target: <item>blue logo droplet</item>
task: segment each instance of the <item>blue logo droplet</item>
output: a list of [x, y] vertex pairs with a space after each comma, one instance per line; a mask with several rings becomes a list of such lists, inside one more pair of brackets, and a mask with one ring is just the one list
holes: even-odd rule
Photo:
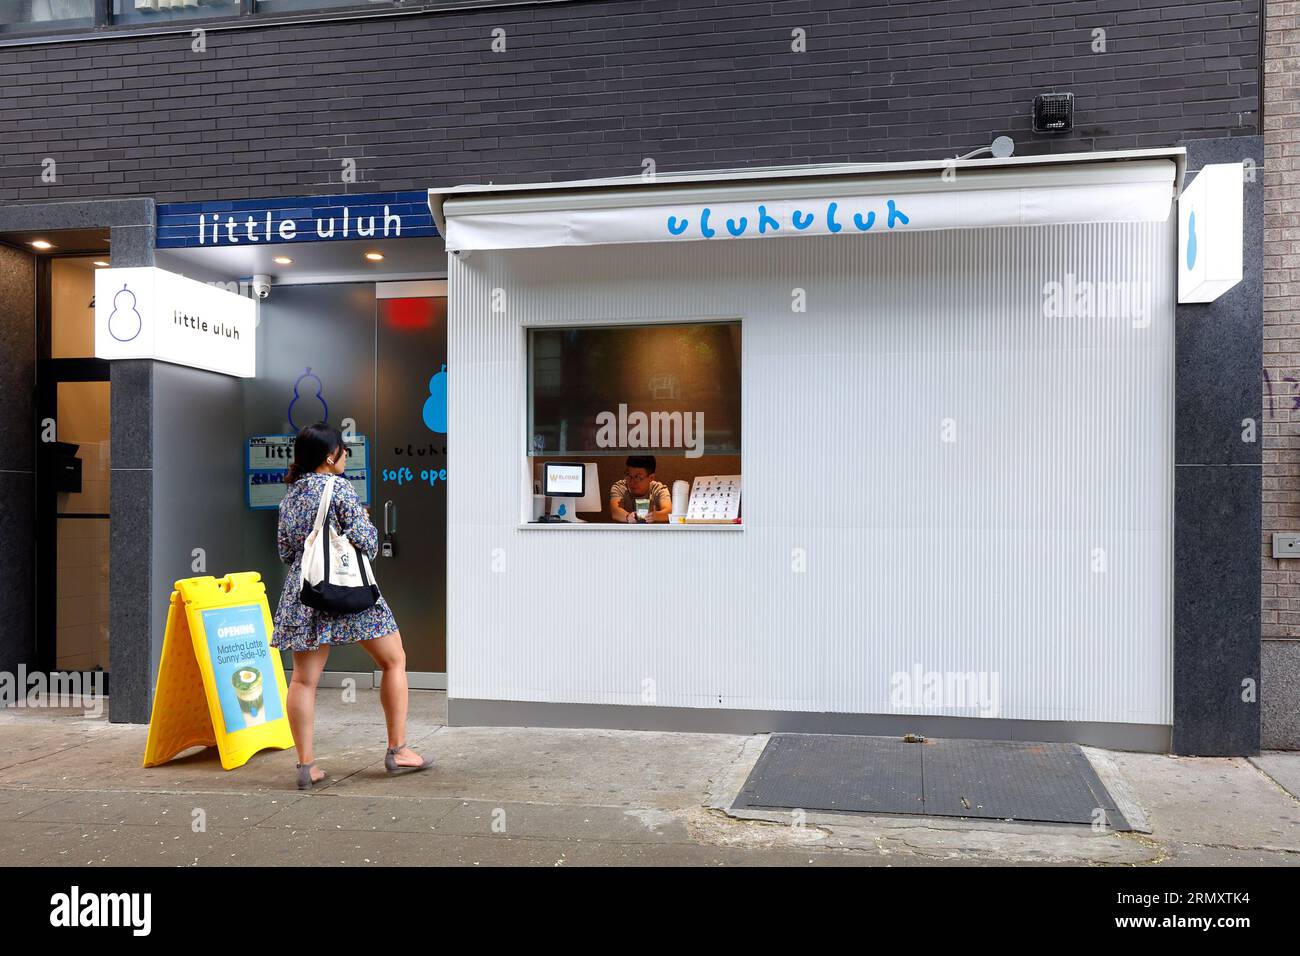
[[433, 433], [446, 434], [447, 430], [447, 378], [446, 365], [443, 364], [440, 371], [431, 377], [429, 384], [429, 397], [424, 403], [422, 416], [425, 424]]
[[1198, 245], [1195, 228], [1196, 228], [1195, 214], [1194, 211], [1189, 212], [1188, 227], [1188, 239], [1186, 253], [1186, 262], [1188, 270], [1193, 268], [1197, 257]]

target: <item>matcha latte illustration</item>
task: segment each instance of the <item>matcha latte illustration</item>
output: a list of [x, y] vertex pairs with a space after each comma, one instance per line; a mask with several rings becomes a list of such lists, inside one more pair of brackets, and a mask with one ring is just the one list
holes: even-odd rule
[[264, 723], [266, 719], [263, 696], [263, 681], [261, 671], [250, 665], [236, 670], [232, 675], [232, 681], [247, 727]]

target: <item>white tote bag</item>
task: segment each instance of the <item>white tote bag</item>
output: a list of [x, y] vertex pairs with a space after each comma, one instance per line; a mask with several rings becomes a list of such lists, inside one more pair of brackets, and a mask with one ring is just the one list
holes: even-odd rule
[[314, 609], [336, 614], [356, 613], [374, 605], [380, 596], [366, 555], [355, 547], [346, 535], [334, 532], [327, 518], [332, 498], [335, 476], [330, 476], [322, 493], [314, 525], [305, 542], [301, 566], [301, 599], [303, 604]]

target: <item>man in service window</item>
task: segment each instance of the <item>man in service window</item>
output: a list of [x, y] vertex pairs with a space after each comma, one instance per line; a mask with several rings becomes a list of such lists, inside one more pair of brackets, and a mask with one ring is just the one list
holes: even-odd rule
[[672, 508], [670, 491], [667, 486], [655, 480], [656, 458], [652, 455], [633, 455], [626, 459], [626, 473], [624, 478], [614, 483], [610, 493], [610, 509], [612, 519], [616, 522], [638, 523], [655, 522], [664, 523], [668, 521]]

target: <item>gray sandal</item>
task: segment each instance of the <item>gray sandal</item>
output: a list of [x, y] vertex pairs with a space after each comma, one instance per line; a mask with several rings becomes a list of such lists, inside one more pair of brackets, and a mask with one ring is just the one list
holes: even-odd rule
[[396, 754], [408, 746], [404, 743], [394, 747], [387, 748], [385, 758], [385, 766], [389, 775], [399, 775], [404, 773], [421, 771], [432, 767], [434, 762], [432, 757], [425, 757], [422, 764], [414, 766], [406, 766], [398, 764], [396, 760]]
[[317, 785], [324, 783], [328, 778], [328, 774], [323, 772], [322, 776], [318, 780], [313, 780], [311, 776], [311, 769], [316, 765], [314, 761], [307, 764], [296, 764], [297, 772], [297, 788], [301, 790], [308, 790], [312, 789]]

